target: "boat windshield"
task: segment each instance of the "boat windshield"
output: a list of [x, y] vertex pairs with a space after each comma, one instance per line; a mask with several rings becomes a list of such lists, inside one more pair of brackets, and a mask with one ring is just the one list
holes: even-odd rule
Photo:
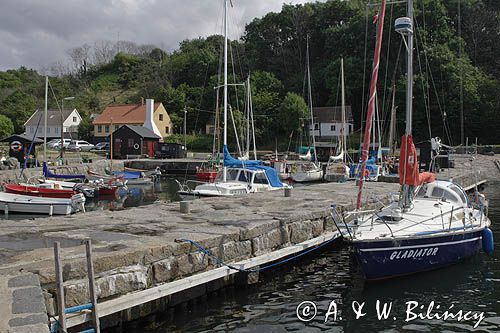
[[459, 197], [464, 204], [467, 204], [467, 198], [462, 190], [457, 186], [453, 184], [448, 187], [448, 188], [455, 192]]
[[264, 172], [257, 172], [255, 176], [254, 183], [257, 184], [268, 184], [268, 180]]

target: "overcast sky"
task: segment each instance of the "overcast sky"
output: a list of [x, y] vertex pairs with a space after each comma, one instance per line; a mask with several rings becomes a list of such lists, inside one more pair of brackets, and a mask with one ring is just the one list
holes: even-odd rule
[[[23, 66], [36, 69], [46, 68], [56, 62], [69, 62], [67, 50], [87, 43], [91, 45], [100, 40], [123, 40], [132, 41], [138, 44], [155, 44], [169, 51], [176, 49], [180, 41], [187, 38], [193, 38], [222, 32], [222, 0], [0, 0], [0, 70]], [[261, 17], [271, 11], [279, 12], [284, 0], [233, 0], [234, 7], [230, 9], [230, 24], [232, 37], [238, 37], [244, 30], [245, 24], [257, 17]], [[296, 3], [312, 2], [311, 0], [286, 0], [286, 3]]]

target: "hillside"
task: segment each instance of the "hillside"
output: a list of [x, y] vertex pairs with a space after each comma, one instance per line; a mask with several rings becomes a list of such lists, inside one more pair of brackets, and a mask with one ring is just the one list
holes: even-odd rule
[[[339, 72], [341, 55], [345, 63], [347, 103], [352, 105], [356, 130], [360, 127], [367, 101], [366, 97], [370, 76], [375, 30], [372, 20], [375, 10], [367, 11], [363, 1], [330, 0], [324, 3], [310, 3], [303, 5], [283, 5], [281, 13], [270, 13], [249, 23], [240, 41], [231, 42], [231, 52], [236, 60], [231, 78], [240, 83], [251, 72], [252, 91], [257, 135], [261, 144], [274, 146], [275, 140], [287, 141], [290, 133], [299, 131], [307, 111], [302, 101], [306, 39], [310, 35], [314, 106], [339, 105]], [[479, 138], [480, 144], [496, 143], [500, 109], [500, 30], [500, 5], [494, 0], [461, 0], [462, 37], [458, 35], [458, 1], [424, 0], [416, 2], [415, 94], [414, 131], [417, 141], [429, 138], [429, 134], [442, 137], [445, 143], [460, 144], [460, 91], [462, 86], [466, 136]], [[215, 107], [215, 95], [213, 87], [217, 86], [221, 43], [220, 36], [181, 41], [178, 49], [171, 54], [151, 45], [139, 45], [129, 42], [110, 43], [101, 49], [84, 45], [69, 51], [71, 68], [56, 68], [50, 80], [55, 95], [60, 100], [67, 96], [76, 96], [70, 103], [84, 115], [87, 136], [90, 113], [100, 113], [107, 105], [121, 103], [138, 103], [142, 97], [161, 101], [172, 115], [176, 131], [182, 129], [183, 109], [188, 108], [188, 131], [196, 133], [203, 130]], [[24, 122], [35, 109], [43, 107], [44, 77], [34, 70], [20, 68], [0, 73], [0, 116], [0, 134], [4, 136], [13, 132], [22, 132]], [[387, 10], [378, 89], [379, 108], [382, 120], [387, 118], [392, 92], [391, 86], [395, 85], [398, 110], [398, 129], [402, 129], [405, 92], [404, 65], [404, 45], [392, 26], [395, 17], [404, 16], [405, 8], [400, 5], [389, 5]], [[238, 90], [238, 101], [232, 88], [230, 101], [239, 122], [242, 114], [236, 110], [244, 104], [243, 91]], [[58, 107], [50, 91], [49, 108]]]

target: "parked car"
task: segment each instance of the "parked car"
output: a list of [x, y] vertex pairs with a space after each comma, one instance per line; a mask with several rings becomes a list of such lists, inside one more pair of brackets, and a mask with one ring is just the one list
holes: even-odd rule
[[96, 144], [95, 147], [96, 150], [108, 150], [110, 149], [110, 145], [109, 142], [100, 142]]
[[73, 151], [89, 151], [95, 148], [95, 146], [86, 141], [80, 140], [74, 140], [68, 145], [67, 149]]
[[[47, 147], [50, 149], [60, 149], [61, 143], [61, 139], [52, 139], [47, 143]], [[68, 147], [72, 140], [70, 139], [63, 139], [63, 147], [66, 148]]]

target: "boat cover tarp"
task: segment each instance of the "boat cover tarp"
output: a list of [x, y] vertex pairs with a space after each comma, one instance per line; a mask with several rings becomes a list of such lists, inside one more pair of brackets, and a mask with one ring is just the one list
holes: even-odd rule
[[224, 166], [229, 167], [245, 167], [262, 165], [262, 161], [258, 160], [239, 160], [232, 157], [228, 150], [226, 145], [225, 144], [223, 149], [224, 153]]
[[140, 171], [131, 171], [125, 170], [127, 171], [114, 171], [113, 174], [115, 176], [118, 178], [131, 179], [137, 179], [142, 178], [142, 172]]
[[43, 162], [43, 173], [44, 177], [48, 178], [65, 179], [86, 179], [86, 175], [77, 174], [75, 175], [71, 175], [55, 174], [50, 171], [46, 163], [47, 162]]
[[256, 166], [251, 166], [245, 167], [251, 170], [264, 170], [271, 186], [279, 188], [284, 187], [284, 185], [281, 181], [275, 169], [271, 167], [262, 165], [258, 165]]

